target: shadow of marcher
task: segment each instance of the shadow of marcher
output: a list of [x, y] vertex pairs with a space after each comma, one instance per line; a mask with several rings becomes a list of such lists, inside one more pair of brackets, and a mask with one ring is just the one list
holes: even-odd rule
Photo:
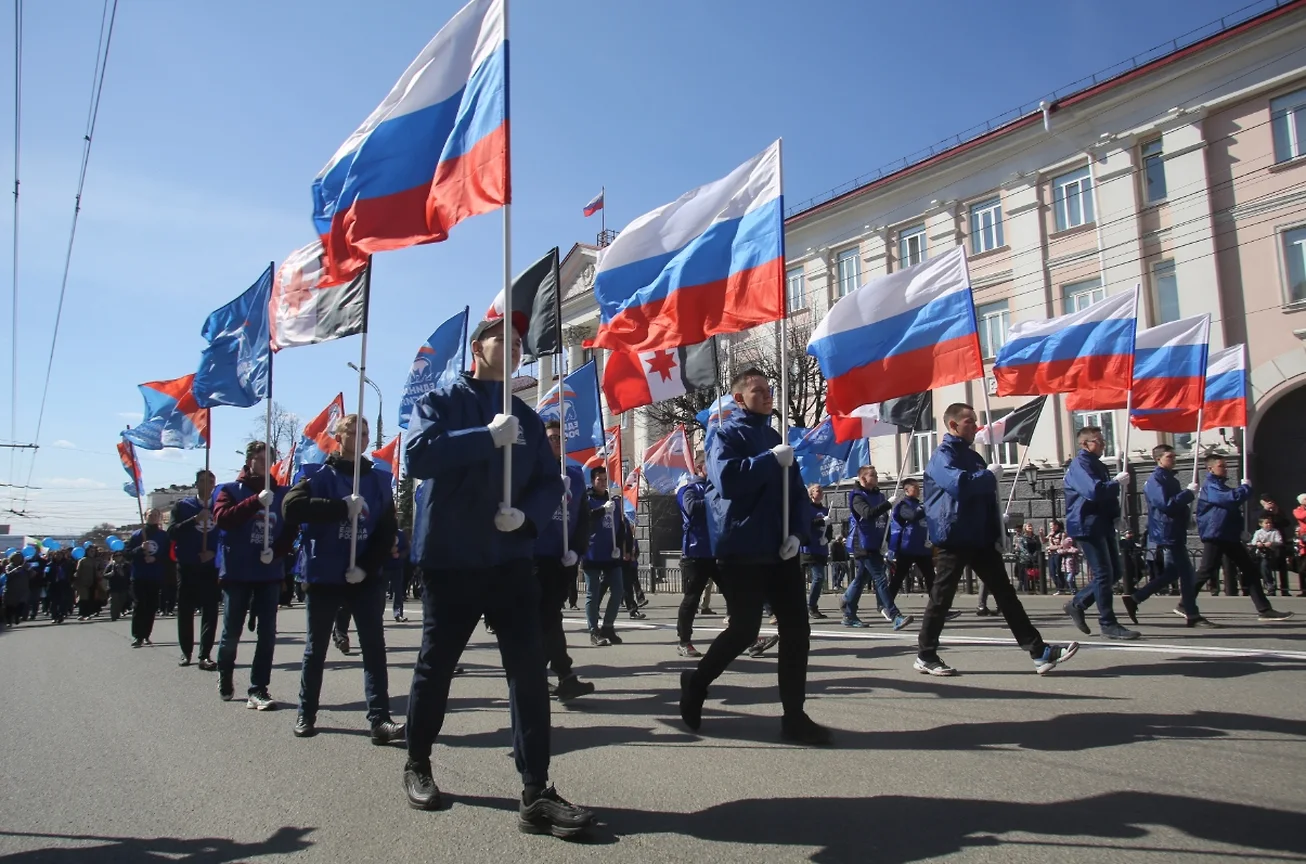
[[143, 862], [184, 862], [188, 864], [228, 864], [253, 860], [266, 855], [282, 855], [306, 850], [314, 844], [305, 838], [316, 828], [281, 827], [265, 841], [243, 843], [225, 838], [147, 838], [88, 835], [68, 835], [0, 830], [0, 837], [59, 840], [62, 845], [13, 853], [0, 857], [5, 864], [83, 864], [89, 860], [100, 864], [136, 864]]

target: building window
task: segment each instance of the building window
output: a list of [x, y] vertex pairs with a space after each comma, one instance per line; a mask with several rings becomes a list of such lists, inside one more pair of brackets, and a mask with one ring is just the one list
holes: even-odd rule
[[595, 358], [595, 349], [589, 348], [582, 348], [582, 355], [581, 364], [582, 366], [594, 360]]
[[997, 351], [1005, 344], [1010, 325], [1009, 302], [1006, 300], [976, 306], [976, 313], [983, 359], [990, 359], [996, 357]]
[[837, 272], [838, 278], [837, 297], [843, 297], [860, 286], [860, 264], [859, 251], [856, 247], [839, 253], [837, 257]]
[[804, 267], [800, 266], [788, 269], [786, 275], [786, 291], [787, 309], [792, 310], [802, 309], [806, 307]]
[[1061, 231], [1094, 222], [1090, 169], [1086, 166], [1080, 169], [1053, 178], [1056, 230]]
[[1155, 263], [1152, 269], [1152, 286], [1153, 326], [1179, 320], [1180, 316], [1175, 265], [1173, 259]]
[[[1020, 461], [1018, 447], [1018, 442], [1002, 442], [994, 445], [999, 464], [1010, 466], [1018, 465]], [[994, 421], [999, 420], [1011, 413], [1013, 409], [994, 409], [991, 415], [986, 412], [981, 412], [982, 422], [986, 425], [993, 422], [986, 418], [991, 416]], [[987, 449], [984, 452], [987, 459]]]
[[1080, 430], [1087, 426], [1095, 426], [1101, 429], [1105, 444], [1103, 458], [1116, 457], [1114, 427], [1114, 414], [1110, 412], [1076, 412], [1073, 416], [1073, 434], [1077, 437]]
[[927, 418], [928, 428], [914, 433], [910, 442], [910, 474], [922, 475], [938, 444], [935, 418], [932, 416]]
[[1070, 284], [1063, 287], [1064, 297], [1064, 310], [1066, 314], [1082, 310], [1092, 304], [1105, 298], [1106, 294], [1105, 289], [1101, 286], [1100, 279], [1094, 279]]
[[1271, 120], [1276, 162], [1283, 162], [1303, 155], [1306, 151], [1306, 88], [1271, 100]]
[[1161, 138], [1142, 145], [1141, 156], [1143, 165], [1144, 191], [1145, 202], [1149, 204], [1156, 203], [1167, 198], [1167, 193], [1162, 144]]
[[971, 206], [970, 219], [971, 241], [973, 254], [979, 254], [1004, 246], [1000, 198], [994, 198]]
[[917, 225], [900, 232], [900, 247], [899, 254], [900, 268], [905, 268], [919, 264], [926, 259], [926, 237], [924, 225]]
[[1306, 301], [1306, 226], [1302, 226], [1283, 232], [1283, 245], [1288, 282], [1287, 289], [1287, 303], [1296, 303]]

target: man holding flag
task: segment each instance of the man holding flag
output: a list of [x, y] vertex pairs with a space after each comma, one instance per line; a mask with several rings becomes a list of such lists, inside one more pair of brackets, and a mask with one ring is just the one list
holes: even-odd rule
[[182, 499], [174, 505], [167, 533], [174, 545], [178, 572], [178, 640], [181, 651], [180, 666], [190, 666], [194, 647], [194, 620], [197, 609], [201, 616], [199, 655], [199, 669], [211, 672], [218, 667], [211, 656], [216, 634], [219, 599], [218, 570], [216, 565], [217, 537], [213, 532], [213, 515], [210, 508], [215, 484], [214, 476], [210, 471], [202, 469], [196, 473], [196, 495]]

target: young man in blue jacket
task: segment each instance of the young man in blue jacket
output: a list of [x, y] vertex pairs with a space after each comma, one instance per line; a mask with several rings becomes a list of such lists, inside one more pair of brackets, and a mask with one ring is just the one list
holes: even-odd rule
[[845, 627], [868, 627], [858, 616], [858, 604], [866, 583], [871, 583], [884, 617], [892, 623], [894, 630], [900, 630], [912, 622], [914, 616], [905, 616], [899, 610], [891, 595], [882, 547], [887, 538], [888, 516], [894, 504], [878, 487], [878, 472], [873, 466], [862, 466], [858, 472], [858, 478], [848, 496], [851, 552], [854, 563], [853, 578], [841, 603], [842, 622]]
[[1217, 579], [1223, 562], [1226, 557], [1238, 571], [1245, 592], [1251, 596], [1259, 621], [1272, 623], [1289, 619], [1293, 613], [1274, 610], [1266, 597], [1261, 581], [1259, 570], [1242, 541], [1244, 525], [1243, 503], [1250, 499], [1252, 491], [1248, 480], [1244, 479], [1238, 487], [1231, 489], [1226, 486], [1227, 464], [1223, 458], [1213, 455], [1206, 458], [1207, 476], [1197, 501], [1196, 518], [1200, 537], [1203, 542], [1203, 554], [1195, 591], [1199, 591], [1208, 580]]
[[[404, 445], [410, 477], [431, 481], [415, 520], [422, 520], [423, 635], [410, 690], [408, 752], [403, 783], [410, 807], [428, 810], [441, 808], [441, 796], [433, 778], [430, 757], [444, 720], [455, 665], [482, 615], [494, 629], [507, 679], [515, 762], [523, 783], [518, 822], [519, 831], [568, 837], [585, 833], [593, 822], [594, 813], [566, 802], [548, 783], [550, 752], [549, 700], [541, 628], [541, 588], [532, 566], [536, 538], [555, 515], [565, 488], [540, 417], [517, 397], [511, 399], [511, 414], [502, 415], [505, 359], [514, 371], [520, 362], [522, 320], [505, 333], [504, 319], [480, 322], [471, 332], [473, 371], [417, 400]], [[504, 502], [504, 448], [511, 454], [511, 501]]]
[[810, 588], [808, 599], [808, 615], [813, 619], [823, 619], [827, 617], [819, 609], [819, 602], [827, 577], [830, 543], [833, 533], [829, 520], [829, 507], [825, 504], [820, 484], [813, 483], [808, 485], [808, 493], [814, 513], [808, 539], [800, 549], [800, 561], [809, 574]]
[[[610, 495], [606, 468], [600, 464], [591, 470], [591, 488], [587, 491], [584, 506], [588, 509], [590, 532], [581, 566], [586, 582], [586, 617], [592, 645], [598, 647], [620, 644], [622, 640], [616, 635], [614, 622], [623, 597], [623, 549], [627, 547], [626, 521], [621, 511], [621, 499]], [[600, 625], [599, 608], [605, 591], [609, 593]]]
[[160, 599], [160, 590], [167, 573], [167, 564], [171, 543], [165, 531], [161, 528], [162, 514], [157, 508], [146, 511], [146, 526], [132, 534], [126, 545], [126, 549], [132, 560], [132, 589], [135, 601], [132, 618], [132, 648], [138, 648], [145, 644], [153, 644], [150, 640]]
[[926, 510], [920, 497], [921, 489], [920, 481], [910, 478], [902, 481], [903, 497], [894, 507], [891, 514], [889, 550], [895, 562], [894, 573], [890, 583], [890, 593], [895, 599], [914, 567], [919, 570], [926, 592], [933, 583], [935, 575], [932, 556], [926, 544], [928, 531]]
[[[810, 630], [798, 552], [811, 527], [813, 512], [790, 447], [771, 426], [772, 398], [770, 382], [759, 370], [751, 368], [737, 374], [731, 384], [732, 395], [741, 409], [723, 420], [707, 447], [709, 523], [719, 564], [718, 578], [729, 603], [730, 621], [695, 669], [681, 672], [680, 714], [689, 729], [698, 730], [707, 689], [731, 662], [757, 641], [764, 602], [769, 604], [777, 620], [779, 635], [778, 677], [783, 713], [780, 736], [785, 740], [808, 745], [830, 744], [830, 731], [812, 721], [804, 711], [805, 689]], [[788, 478], [789, 524], [782, 521], [785, 474]]]
[[918, 655], [913, 667], [921, 673], [941, 677], [956, 675], [956, 671], [938, 657], [938, 642], [963, 572], [969, 567], [992, 594], [1018, 644], [1028, 651], [1038, 674], [1045, 674], [1072, 657], [1079, 650], [1076, 642], [1060, 645], [1046, 644], [1030, 620], [1010, 582], [1000, 548], [1004, 534], [997, 493], [1001, 464], [985, 465], [983, 458], [972, 449], [978, 426], [975, 410], [965, 403], [953, 403], [943, 414], [946, 433], [924, 472], [925, 504], [929, 538], [935, 549], [936, 572], [918, 639]]
[[284, 556], [289, 545], [282, 542], [284, 522], [280, 511], [286, 492], [268, 477], [266, 443], [252, 440], [245, 449], [245, 463], [236, 480], [217, 488], [212, 512], [219, 531], [215, 538], [223, 553], [219, 578], [224, 601], [223, 625], [217, 660], [220, 699], [228, 701], [234, 697], [234, 670], [238, 645], [248, 612], [256, 622], [256, 640], [246, 704], [248, 708], [265, 711], [278, 707], [268, 693], [275, 644], [278, 603], [284, 572]]
[[182, 666], [190, 666], [195, 645], [194, 620], [196, 611], [200, 611], [199, 669], [206, 671], [216, 670], [217, 666], [210, 656], [215, 643], [219, 600], [218, 573], [215, 559], [218, 542], [211, 509], [215, 475], [202, 468], [196, 475], [196, 495], [182, 499], [173, 506], [168, 532], [176, 553], [179, 585], [177, 624]]
[[1197, 607], [1195, 577], [1187, 550], [1187, 531], [1191, 505], [1199, 488], [1195, 481], [1183, 489], [1175, 471], [1175, 452], [1173, 447], [1163, 444], [1152, 449], [1157, 466], [1143, 487], [1148, 507], [1148, 540], [1158, 557], [1160, 572], [1142, 587], [1122, 596], [1122, 603], [1132, 622], [1137, 625], [1137, 607], [1162, 587], [1179, 581], [1181, 597], [1180, 608], [1186, 618], [1187, 626], [1213, 628], [1217, 626], [1200, 615]]
[[677, 503], [682, 522], [682, 555], [680, 563], [683, 589], [683, 596], [677, 613], [677, 651], [680, 656], [699, 657], [700, 653], [692, 643], [692, 631], [694, 619], [705, 588], [718, 581], [716, 560], [713, 554], [708, 524], [707, 507], [707, 484], [704, 458], [696, 459], [695, 476], [677, 490]]
[[[384, 561], [391, 552], [398, 527], [391, 491], [391, 473], [374, 470], [372, 462], [362, 455], [368, 439], [368, 423], [354, 413], [338, 419], [334, 436], [340, 445], [324, 464], [314, 466], [285, 495], [283, 508], [286, 524], [300, 531], [302, 568], [307, 591], [305, 606], [307, 629], [302, 663], [298, 712], [293, 734], [298, 738], [314, 737], [326, 653], [340, 608], [346, 603], [354, 616], [363, 666], [363, 682], [372, 742], [381, 746], [404, 740], [405, 728], [391, 719], [383, 622], [385, 603]], [[353, 494], [355, 459], [359, 460], [359, 493]], [[354, 528], [358, 531], [355, 555], [350, 557]]]
[[1120, 516], [1122, 484], [1128, 485], [1129, 473], [1123, 470], [1112, 478], [1101, 457], [1106, 445], [1101, 428], [1086, 425], [1076, 434], [1079, 451], [1067, 469], [1064, 480], [1066, 507], [1066, 530], [1080, 548], [1090, 572], [1089, 584], [1079, 591], [1063, 609], [1084, 634], [1092, 633], [1084, 617], [1089, 606], [1097, 604], [1101, 636], [1116, 640], [1135, 640], [1141, 635], [1118, 624], [1113, 607], [1113, 585], [1124, 575], [1114, 521]]

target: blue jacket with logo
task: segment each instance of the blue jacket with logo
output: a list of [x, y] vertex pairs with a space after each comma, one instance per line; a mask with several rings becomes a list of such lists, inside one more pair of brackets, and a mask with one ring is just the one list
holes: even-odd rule
[[563, 554], [563, 531], [567, 532], [568, 550], [576, 553], [578, 557], [584, 557], [589, 541], [589, 512], [582, 468], [573, 464], [568, 464], [566, 470], [568, 480], [566, 496], [565, 523], [563, 501], [559, 500], [551, 519], [535, 542], [534, 555], [540, 558], [560, 559]]
[[847, 537], [848, 550], [854, 558], [878, 556], [886, 537], [890, 507], [889, 499], [876, 487], [867, 490], [857, 480], [848, 494], [849, 511]]
[[[135, 532], [128, 540], [126, 548], [132, 559], [132, 581], [162, 583], [165, 579], [170, 548], [170, 541], [166, 532], [160, 527], [146, 527]], [[146, 563], [146, 555], [154, 558], [153, 562]]]
[[[396, 534], [396, 540], [392, 542], [392, 552], [386, 555], [383, 562], [383, 570], [389, 572], [402, 571], [407, 562], [409, 551], [409, 544], [406, 534], [402, 529], [397, 529]], [[397, 557], [394, 555], [395, 551], [397, 551]], [[397, 541], [397, 549], [395, 547]]]
[[621, 565], [621, 552], [629, 546], [631, 539], [628, 533], [628, 524], [622, 512], [622, 500], [609, 497], [610, 493], [602, 495], [591, 489], [587, 491], [585, 503], [589, 518], [589, 537], [583, 557], [584, 569], [610, 569]]
[[696, 477], [677, 490], [677, 503], [682, 519], [682, 557], [698, 559], [713, 557], [708, 520], [707, 495], [707, 482], [705, 477]]
[[893, 508], [890, 526], [889, 552], [891, 557], [899, 555], [921, 557], [929, 555], [926, 545], [928, 527], [926, 523], [926, 510], [922, 501], [907, 497]]
[[924, 501], [930, 542], [935, 546], [946, 549], [975, 549], [995, 546], [1002, 538], [1002, 527], [997, 498], [997, 479], [986, 467], [984, 460], [963, 438], [947, 433], [932, 456], [924, 473]]
[[812, 522], [808, 537], [800, 549], [804, 563], [821, 564], [827, 563], [829, 559], [829, 542], [833, 532], [832, 528], [829, 523], [829, 507], [824, 504], [818, 504], [812, 503]]
[[[301, 572], [307, 584], [345, 584], [347, 571], [352, 564], [349, 560], [353, 523], [348, 517], [346, 499], [353, 491], [353, 462], [334, 455], [323, 465], [304, 466], [303, 478], [285, 494], [282, 507], [284, 520], [293, 530], [298, 526], [301, 542]], [[370, 577], [379, 573], [392, 547], [397, 525], [391, 493], [392, 474], [374, 470], [371, 461], [364, 458], [360, 471], [359, 493], [365, 503], [358, 519], [358, 537], [355, 562]]]
[[779, 562], [779, 550], [789, 535], [797, 536], [801, 544], [809, 539], [813, 509], [803, 485], [796, 459], [789, 469], [789, 526], [784, 526], [782, 518], [782, 470], [770, 448], [782, 443], [780, 433], [770, 427], [770, 417], [741, 409], [723, 419], [707, 446], [709, 526], [717, 558]]
[[1186, 542], [1187, 528], [1190, 516], [1190, 506], [1194, 499], [1193, 493], [1180, 485], [1176, 472], [1157, 466], [1144, 485], [1144, 492], [1148, 507], [1148, 539], [1151, 544], [1157, 546], [1183, 546]]
[[[167, 533], [173, 544], [178, 565], [197, 566], [201, 564], [199, 557], [204, 546], [204, 528], [199, 518], [199, 514], [206, 506], [193, 496], [178, 501], [173, 508]], [[217, 552], [217, 538], [213, 525], [209, 525], [208, 548], [210, 552]]]
[[[242, 470], [236, 481], [219, 486], [215, 491], [214, 518], [218, 526], [221, 551], [219, 576], [224, 581], [258, 583], [281, 581], [284, 576], [284, 551], [280, 546], [285, 523], [282, 508], [287, 489], [272, 484], [273, 501], [266, 514], [257, 497], [264, 487], [263, 478], [253, 476]], [[269, 523], [268, 548], [274, 551], [274, 559], [265, 565], [261, 559], [264, 543], [265, 522]]]
[[563, 496], [563, 482], [540, 416], [519, 399], [512, 396], [512, 412], [520, 424], [517, 442], [512, 447], [512, 506], [525, 514], [524, 526], [509, 534], [498, 531], [493, 522], [503, 495], [504, 451], [495, 447], [487, 425], [502, 408], [503, 382], [476, 379], [467, 374], [417, 400], [404, 442], [409, 477], [429, 481], [414, 520], [422, 520], [421, 565], [427, 569], [480, 569], [533, 557], [535, 540], [554, 515]]
[[1252, 491], [1248, 485], [1240, 485], [1231, 489], [1225, 485], [1224, 479], [1208, 472], [1196, 508], [1196, 517], [1200, 539], [1206, 541], [1240, 543], [1244, 529], [1243, 502], [1250, 498]]
[[1065, 528], [1070, 537], [1077, 539], [1105, 537], [1114, 535], [1114, 522], [1121, 514], [1121, 487], [1111, 476], [1107, 467], [1096, 455], [1080, 450], [1068, 468], [1064, 478], [1064, 490], [1066, 505]]

